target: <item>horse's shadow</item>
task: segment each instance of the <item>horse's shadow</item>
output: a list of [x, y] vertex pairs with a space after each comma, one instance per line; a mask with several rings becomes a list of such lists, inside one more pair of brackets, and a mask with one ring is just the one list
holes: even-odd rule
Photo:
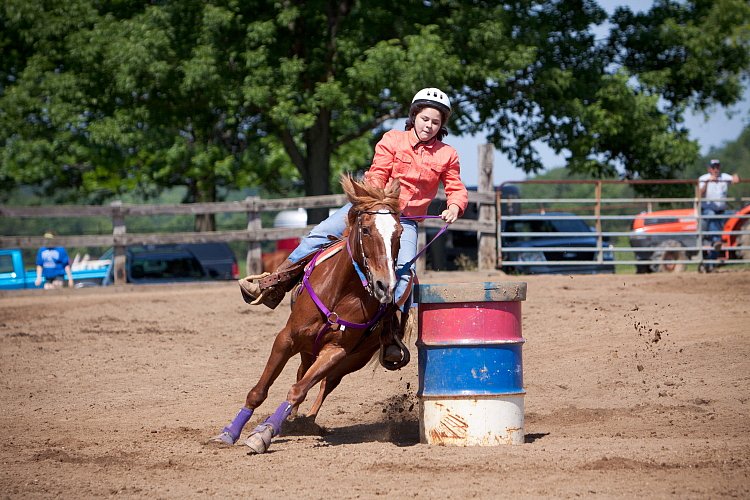
[[386, 442], [402, 447], [412, 446], [420, 443], [418, 421], [405, 419], [384, 421], [331, 428], [326, 428], [305, 420], [298, 418], [285, 423], [283, 435], [279, 441], [285, 436], [320, 436], [322, 446], [334, 446], [372, 442]]
[[[419, 421], [410, 419], [398, 419], [331, 428], [320, 426], [308, 417], [302, 415], [285, 422], [283, 433], [277, 441], [283, 442], [285, 437], [298, 436], [318, 436], [322, 442], [318, 446], [334, 446], [372, 442], [385, 442], [394, 444], [400, 447], [408, 447], [420, 444]], [[524, 437], [524, 443], [529, 444], [544, 438], [550, 434], [548, 431], [539, 433], [526, 433]]]

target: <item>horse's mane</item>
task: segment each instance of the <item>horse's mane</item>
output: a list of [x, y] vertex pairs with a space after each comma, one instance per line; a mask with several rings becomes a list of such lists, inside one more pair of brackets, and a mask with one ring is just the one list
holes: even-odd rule
[[349, 225], [352, 226], [357, 211], [369, 211], [384, 208], [396, 213], [400, 213], [399, 206], [400, 184], [397, 179], [392, 180], [384, 189], [374, 187], [363, 181], [354, 180], [350, 175], [344, 174], [341, 178], [341, 184], [349, 200], [353, 205], [353, 209], [349, 213]]

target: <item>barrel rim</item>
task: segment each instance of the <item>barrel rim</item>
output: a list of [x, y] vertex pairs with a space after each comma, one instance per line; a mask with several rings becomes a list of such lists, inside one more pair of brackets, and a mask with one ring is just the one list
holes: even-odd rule
[[518, 392], [495, 393], [485, 394], [471, 393], [473, 394], [432, 394], [434, 393], [426, 394], [417, 394], [418, 397], [423, 400], [461, 400], [480, 399], [484, 400], [491, 399], [505, 399], [513, 397], [518, 397], [523, 398], [526, 394], [526, 390], [523, 389]]
[[[469, 282], [420, 284], [414, 287], [414, 302], [420, 304], [461, 303], [478, 302], [520, 302], [526, 300], [527, 290], [527, 283], [511, 281], [489, 282]], [[446, 292], [450, 289], [450, 294], [440, 292]]]
[[517, 339], [499, 339], [493, 340], [471, 339], [463, 339], [444, 341], [426, 341], [419, 339], [414, 343], [418, 347], [422, 346], [429, 347], [443, 347], [458, 346], [462, 347], [473, 346], [501, 345], [516, 344], [523, 344], [527, 342], [524, 338]]

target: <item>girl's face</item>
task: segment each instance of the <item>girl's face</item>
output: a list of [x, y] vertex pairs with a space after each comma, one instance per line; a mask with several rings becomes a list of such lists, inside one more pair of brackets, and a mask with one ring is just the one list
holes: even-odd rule
[[414, 129], [420, 141], [430, 141], [439, 131], [442, 124], [442, 117], [440, 113], [436, 108], [426, 107], [416, 115]]

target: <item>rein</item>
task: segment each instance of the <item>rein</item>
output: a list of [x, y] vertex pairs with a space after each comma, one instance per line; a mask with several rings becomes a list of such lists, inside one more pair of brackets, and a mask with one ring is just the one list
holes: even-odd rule
[[[412, 266], [420, 256], [422, 256], [430, 245], [447, 230], [450, 224], [446, 223], [432, 239], [409, 261], [402, 266], [401, 270], [397, 271], [397, 276], [400, 277], [409, 272]], [[424, 215], [420, 216], [404, 216], [400, 218], [403, 220], [414, 220], [437, 219], [441, 217], [437, 215]]]

